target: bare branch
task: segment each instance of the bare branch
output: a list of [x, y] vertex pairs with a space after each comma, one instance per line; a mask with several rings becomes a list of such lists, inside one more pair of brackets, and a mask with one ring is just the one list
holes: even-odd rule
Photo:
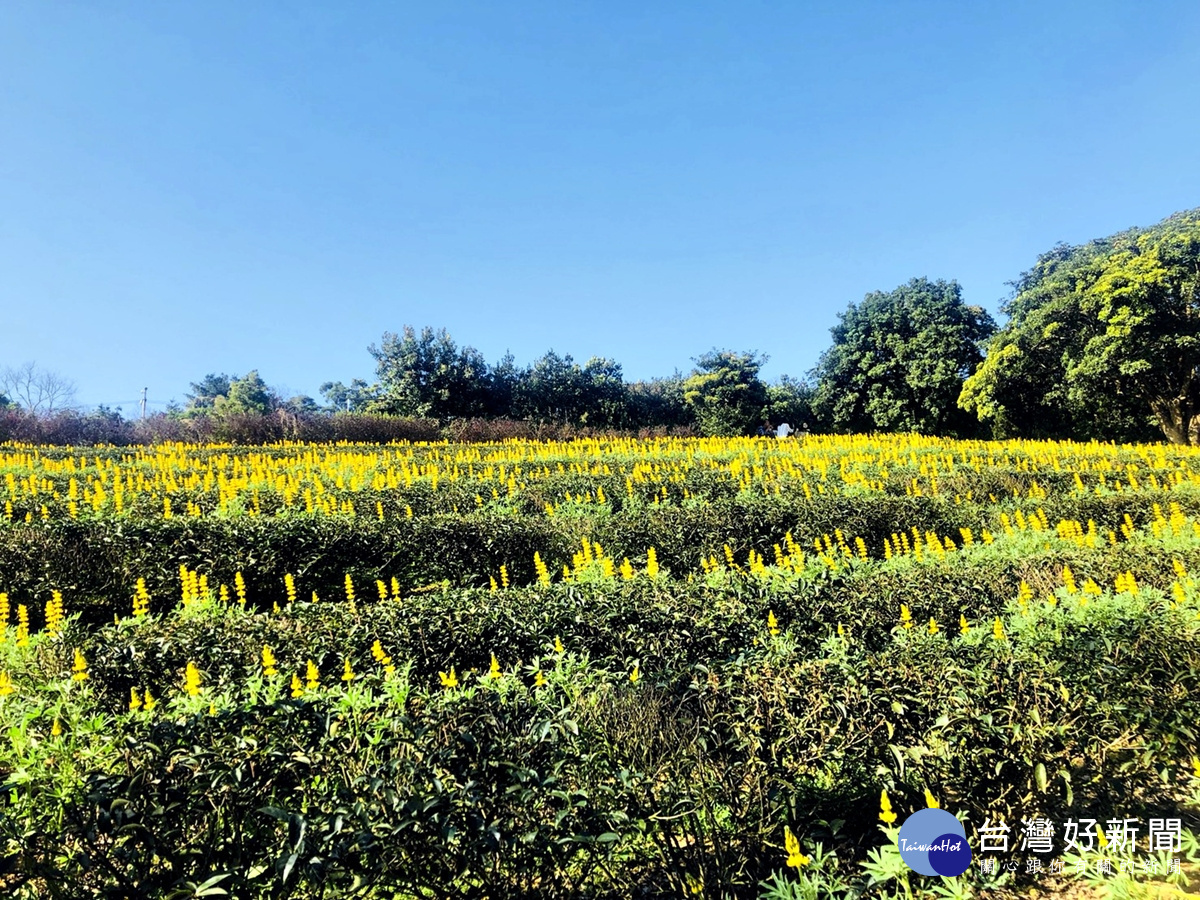
[[0, 393], [7, 396], [30, 413], [36, 415], [48, 415], [71, 408], [76, 394], [76, 386], [73, 381], [55, 372], [41, 369], [32, 361], [15, 367], [7, 367], [0, 371]]

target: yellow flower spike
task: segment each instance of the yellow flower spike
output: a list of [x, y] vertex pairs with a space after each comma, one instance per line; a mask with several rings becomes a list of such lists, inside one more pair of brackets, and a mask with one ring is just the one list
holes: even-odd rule
[[906, 629], [911, 629], [913, 626], [911, 613], [908, 606], [905, 604], [901, 604], [900, 621], [901, 626]]
[[560, 638], [556, 635], [554, 642], [554, 649], [557, 654], [563, 654], [565, 651], [564, 645], [562, 643]]
[[539, 688], [544, 686], [548, 683], [542, 672], [539, 669], [535, 674], [535, 687]]
[[995, 640], [1002, 641], [1006, 639], [1006, 633], [1002, 622], [1000, 618], [996, 617], [993, 624], [993, 635]]
[[272, 676], [277, 674], [277, 661], [271, 649], [268, 645], [264, 644], [262, 648], [261, 657], [263, 672], [267, 676]]
[[843, 624], [839, 623], [837, 627], [837, 631], [838, 637], [844, 640], [846, 637], [846, 630]]
[[1104, 828], [1098, 825], [1096, 829], [1097, 842], [1100, 849], [1103, 850], [1108, 846], [1109, 842], [1104, 832]]
[[931, 636], [936, 635], [939, 631], [939, 627], [933, 617], [930, 617], [928, 625], [928, 634]]
[[8, 696], [15, 692], [11, 679], [7, 672], [0, 670], [0, 697]]
[[157, 704], [157, 700], [152, 695], [148, 687], [144, 693], [143, 707], [147, 712], [152, 710]]
[[767, 623], [769, 632], [772, 636], [777, 636], [780, 632], [776, 617], [773, 611], [769, 611]]
[[344, 660], [344, 668], [341, 680], [348, 684], [353, 681], [356, 676], [355, 675], [352, 670], [350, 661], [348, 658]]
[[535, 550], [534, 559], [534, 563], [537, 574], [537, 580], [540, 585], [548, 587], [551, 583], [551, 577], [548, 568], [542, 559], [539, 552]]
[[452, 666], [449, 673], [443, 672], [439, 672], [439, 676], [442, 686], [448, 689], [452, 689], [458, 686], [458, 680], [455, 672], [455, 668]]
[[636, 684], [641, 678], [639, 666], [636, 663], [629, 677], [631, 682]]
[[302, 697], [304, 692], [303, 684], [298, 674], [293, 672], [291, 683], [291, 698], [296, 699]]
[[490, 591], [495, 593], [498, 589], [498, 585], [496, 580], [494, 576], [490, 576]]
[[940, 805], [936, 798], [929, 789], [927, 786], [925, 789], [925, 796], [928, 808], [939, 809]]
[[1193, 769], [1193, 777], [1199, 779], [1200, 779], [1200, 757], [1193, 756], [1191, 762]]
[[143, 577], [139, 577], [136, 583], [132, 613], [135, 618], [141, 618], [148, 614], [150, 598], [149, 594], [145, 581]]
[[881, 811], [879, 817], [884, 823], [890, 825], [895, 822], [897, 818], [897, 814], [893, 812], [891, 803], [885, 788], [881, 793]]
[[56, 717], [53, 722], [50, 734], [55, 737], [62, 736], [62, 729], [60, 720]]
[[310, 658], [306, 665], [306, 690], [316, 690], [319, 686], [319, 670], [316, 664]]
[[16, 642], [16, 647], [29, 647], [29, 616], [27, 607], [23, 604], [18, 604], [17, 611]]
[[632, 565], [629, 559], [626, 557], [620, 567], [620, 572], [623, 580], [634, 580], [635, 574]]
[[489, 674], [489, 678], [496, 681], [502, 677], [502, 672], [498, 660], [494, 653], [492, 653]]
[[799, 841], [787, 826], [785, 826], [785, 848], [787, 855], [786, 866], [798, 869], [810, 863], [811, 858], [801, 853]]
[[88, 679], [87, 663], [83, 655], [77, 647], [74, 651], [74, 658], [72, 679], [77, 682], [82, 682]]
[[969, 631], [971, 626], [969, 624], [964, 615], [960, 614], [960, 623], [959, 621], [960, 633], [962, 635], [966, 635]]
[[188, 695], [194, 697], [199, 695], [201, 691], [201, 677], [199, 671], [193, 662], [189, 661], [186, 668], [185, 677], [185, 690]]
[[1077, 589], [1073, 573], [1069, 565], [1064, 565], [1062, 572], [1062, 575], [1066, 589], [1069, 594], [1073, 594], [1077, 592]]
[[130, 692], [130, 699], [128, 707], [130, 711], [138, 711], [142, 706], [142, 701], [137, 688], [135, 687], [131, 687]]
[[659, 566], [655, 547], [650, 547], [647, 552], [647, 575], [652, 579], [658, 578], [659, 570]]

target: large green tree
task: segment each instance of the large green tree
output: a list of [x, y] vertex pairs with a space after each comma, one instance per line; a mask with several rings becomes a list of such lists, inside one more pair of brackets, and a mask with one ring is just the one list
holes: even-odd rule
[[753, 352], [741, 353], [714, 349], [696, 358], [696, 369], [684, 383], [684, 400], [703, 433], [710, 436], [734, 436], [750, 434], [765, 419], [770, 400], [766, 386], [758, 374], [768, 358]]
[[371, 345], [369, 352], [376, 358], [379, 393], [370, 403], [370, 411], [407, 416], [430, 417], [442, 419], [480, 415], [486, 410], [488, 397], [487, 364], [480, 352], [470, 346], [459, 348], [444, 328], [435, 331], [427, 326], [418, 335], [413, 327], [405, 325], [402, 334], [385, 333], [379, 346]]
[[964, 381], [982, 360], [981, 343], [994, 332], [994, 321], [984, 309], [964, 304], [958, 282], [915, 278], [892, 291], [869, 293], [859, 304], [851, 304], [831, 330], [834, 345], [818, 361], [812, 407], [820, 425], [837, 432], [909, 431], [927, 434], [964, 435], [977, 425], [956, 404]]
[[1047, 436], [1133, 440], [1151, 437], [1151, 423], [1172, 442], [1200, 444], [1200, 213], [1200, 209], [1178, 213], [1149, 228], [1136, 228], [1079, 246], [1060, 245], [1039, 258], [1033, 268], [1014, 283], [1014, 295], [1005, 308], [1011, 320], [991, 341], [986, 362], [965, 384], [959, 404], [993, 426], [999, 436]]

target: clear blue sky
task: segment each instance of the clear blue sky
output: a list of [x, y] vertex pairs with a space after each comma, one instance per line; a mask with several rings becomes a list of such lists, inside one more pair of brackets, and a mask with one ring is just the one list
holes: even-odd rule
[[1057, 241], [1081, 242], [1200, 205], [1200, 3], [1188, 2], [554, 2], [539, 3], [69, 2], [7, 0], [0, 16], [0, 365], [33, 361], [77, 380], [81, 404], [120, 403], [128, 415], [144, 385], [155, 409], [208, 372], [259, 370], [266, 382], [315, 396], [321, 381], [374, 376], [367, 345], [406, 324], [441, 326], [494, 361], [510, 348], [522, 364], [547, 351], [616, 357], [631, 380], [670, 372], [712, 346], [769, 353], [768, 377], [806, 372], [829, 342], [828, 329], [848, 303], [918, 276], [959, 280], [967, 300], [996, 311], [1012, 280]]

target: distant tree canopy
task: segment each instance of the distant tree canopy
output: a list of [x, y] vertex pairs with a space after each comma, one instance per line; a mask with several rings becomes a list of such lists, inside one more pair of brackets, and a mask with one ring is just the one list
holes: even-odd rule
[[363, 413], [378, 396], [378, 388], [367, 384], [365, 380], [354, 378], [348, 386], [339, 381], [323, 383], [318, 389], [328, 404], [328, 411]]
[[928, 434], [963, 435], [975, 430], [975, 421], [956, 406], [964, 381], [982, 360], [981, 343], [992, 334], [995, 326], [989, 314], [980, 307], [964, 305], [958, 283], [917, 278], [889, 292], [874, 292], [839, 314], [840, 322], [832, 328], [833, 346], [822, 355], [815, 372], [817, 382], [811, 403], [820, 425], [837, 432], [906, 431]]
[[321, 411], [313, 399], [302, 395], [285, 400], [278, 391], [267, 385], [255, 369], [243, 376], [233, 376], [223, 373], [209, 373], [200, 382], [190, 383], [191, 391], [187, 396], [187, 405], [181, 409], [168, 411], [183, 418], [195, 418], [205, 416], [225, 416], [239, 414], [265, 415], [280, 410], [301, 414], [311, 414]]
[[1200, 209], [1174, 214], [1151, 228], [1130, 230], [1080, 246], [1061, 245], [1042, 255], [1014, 284], [1014, 295], [1005, 308], [1011, 319], [989, 344], [987, 360], [965, 384], [959, 404], [992, 426], [997, 436], [1071, 436], [1082, 438], [1141, 440], [1152, 438], [1151, 422], [1173, 443], [1200, 444]]
[[[279, 427], [297, 428], [299, 419], [326, 413], [362, 413], [439, 420], [420, 427], [436, 429], [464, 419], [518, 419], [557, 426], [609, 429], [684, 428], [722, 436], [752, 434], [764, 422], [790, 424], [798, 430], [844, 432], [897, 431], [959, 437], [1154, 440], [1200, 445], [1200, 209], [1179, 212], [1148, 228], [1135, 228], [1077, 246], [1058, 244], [1012, 283], [1013, 295], [1001, 308], [1009, 320], [1000, 331], [986, 310], [965, 303], [958, 282], [916, 278], [890, 291], [874, 291], [839, 313], [830, 345], [806, 380], [783, 376], [770, 385], [760, 375], [767, 356], [716, 348], [696, 358], [692, 372], [628, 383], [617, 360], [595, 355], [582, 364], [552, 349], [524, 367], [509, 353], [491, 365], [476, 348], [458, 345], [445, 329], [404, 327], [368, 348], [376, 363], [376, 380], [326, 381], [319, 387], [325, 406], [304, 395], [286, 400], [253, 370], [243, 376], [212, 372], [192, 386], [184, 408], [169, 404], [167, 418], [213, 418], [207, 426], [250, 428], [254, 415], [273, 415]], [[0, 369], [0, 409], [10, 421], [72, 413], [73, 383], [28, 364]], [[100, 407], [92, 420], [120, 419], [119, 412]], [[450, 432], [488, 434], [486, 429], [455, 428]]]
[[366, 407], [372, 411], [404, 416], [446, 418], [485, 415], [488, 405], [488, 367], [482, 355], [472, 347], [459, 348], [445, 329], [423, 328], [419, 335], [411, 326], [405, 326], [401, 334], [386, 332], [379, 346], [371, 345], [369, 349], [377, 364], [378, 392]]
[[768, 359], [754, 352], [742, 353], [714, 349], [696, 358], [696, 369], [683, 385], [685, 402], [692, 412], [702, 432], [711, 436], [731, 436], [751, 434], [766, 417], [769, 398], [766, 386], [759, 376], [760, 368]]

